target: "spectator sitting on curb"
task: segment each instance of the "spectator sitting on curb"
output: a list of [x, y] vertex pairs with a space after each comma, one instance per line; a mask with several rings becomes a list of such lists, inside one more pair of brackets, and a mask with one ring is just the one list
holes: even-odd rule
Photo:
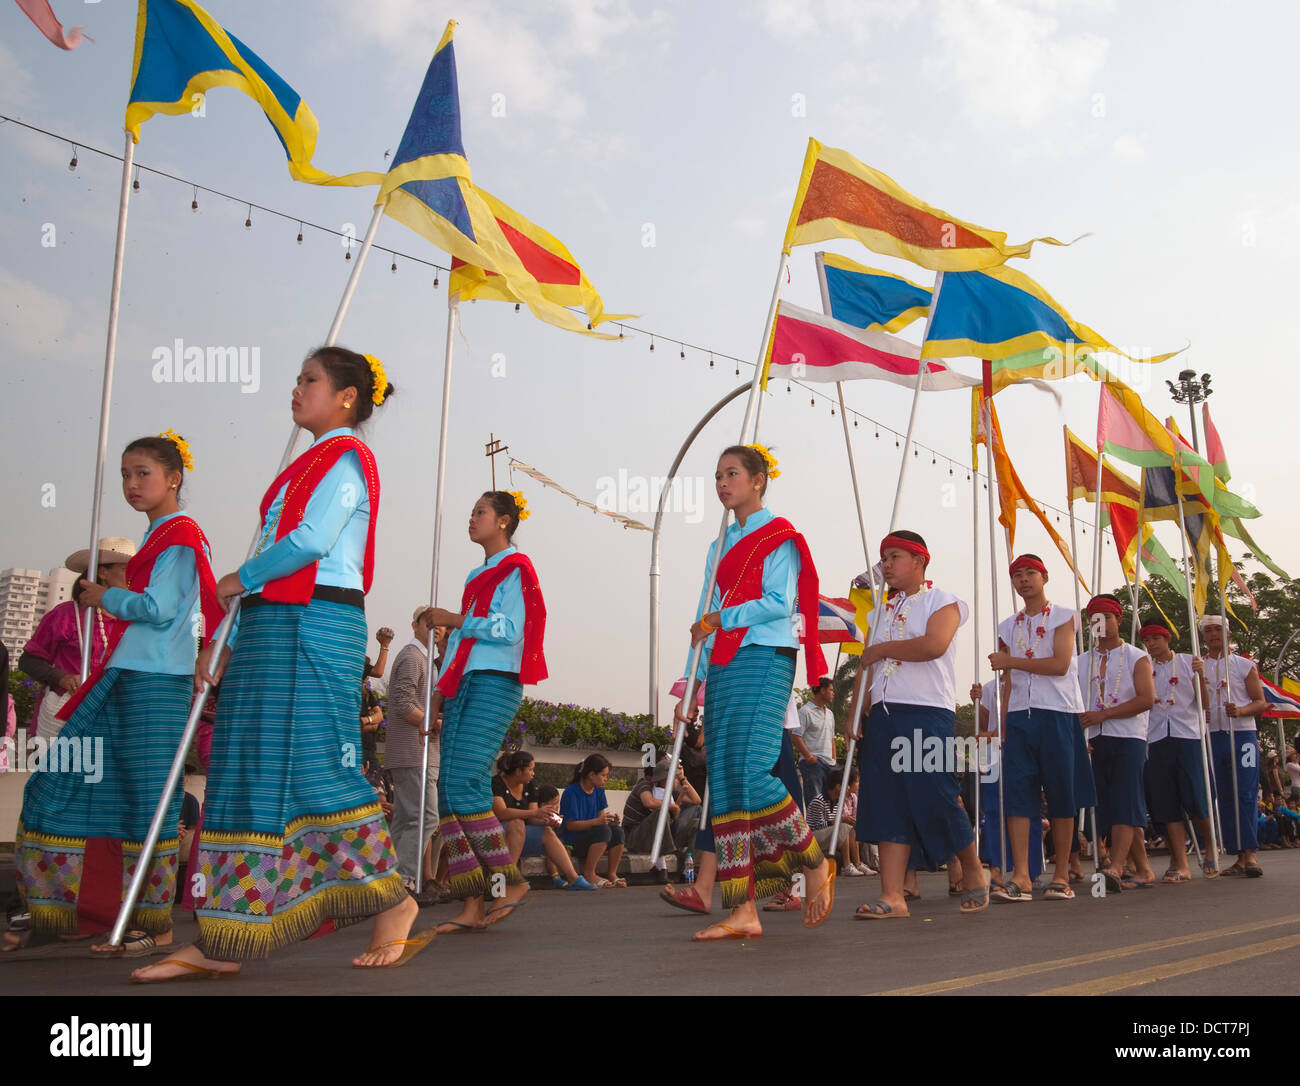
[[526, 751], [514, 751], [502, 756], [497, 764], [498, 772], [492, 780], [493, 812], [502, 825], [513, 862], [518, 863], [525, 857], [544, 856], [556, 867], [555, 885], [562, 889], [579, 891], [596, 889], [583, 876], [578, 874], [566, 849], [557, 836], [553, 810], [558, 800], [558, 790], [549, 789], [548, 806], [543, 808], [540, 788], [533, 783], [535, 759]]

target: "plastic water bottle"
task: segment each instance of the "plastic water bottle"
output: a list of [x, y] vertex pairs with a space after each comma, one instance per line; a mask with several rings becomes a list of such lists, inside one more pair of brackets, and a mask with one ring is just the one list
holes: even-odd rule
[[683, 872], [685, 883], [689, 886], [693, 886], [695, 879], [695, 865], [692, 852], [687, 851]]

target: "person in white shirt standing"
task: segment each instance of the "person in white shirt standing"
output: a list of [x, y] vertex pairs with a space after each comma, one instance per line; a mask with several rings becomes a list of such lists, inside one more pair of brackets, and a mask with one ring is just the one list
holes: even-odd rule
[[862, 785], [857, 834], [860, 842], [878, 842], [881, 898], [858, 909], [857, 917], [867, 919], [908, 916], [904, 886], [909, 861], [934, 869], [956, 854], [962, 867], [961, 912], [976, 913], [989, 906], [988, 882], [977, 854], [972, 826], [960, 804], [954, 766], [947, 761], [955, 753], [955, 634], [968, 617], [967, 605], [950, 592], [933, 588], [924, 576], [931, 557], [922, 537], [911, 531], [894, 531], [881, 542], [881, 568], [890, 593], [873, 618], [873, 642], [862, 651], [861, 668], [874, 668], [869, 695], [870, 708], [861, 763]]
[[834, 740], [836, 724], [830, 705], [834, 697], [834, 688], [831, 676], [822, 676], [813, 691], [812, 698], [798, 709], [799, 727], [786, 733], [798, 754], [804, 804], [810, 803], [816, 796], [825, 792], [829, 772], [836, 767]]
[[[1145, 851], [1144, 832], [1148, 821], [1144, 785], [1149, 713], [1156, 698], [1151, 661], [1145, 650], [1121, 641], [1118, 629], [1124, 610], [1116, 597], [1108, 594], [1094, 596], [1085, 609], [1090, 617], [1104, 615], [1104, 632], [1079, 663], [1079, 685], [1087, 708], [1080, 718], [1093, 752], [1092, 762], [1098, 798], [1096, 821], [1098, 836], [1110, 836], [1109, 865], [1103, 870], [1107, 891], [1150, 888], [1156, 880]], [[1135, 869], [1134, 878], [1123, 878], [1124, 859], [1131, 856]]]
[[[1142, 626], [1138, 634], [1152, 661], [1155, 700], [1148, 720], [1146, 782], [1152, 820], [1165, 824], [1170, 851], [1170, 866], [1160, 881], [1171, 884], [1187, 882], [1191, 879], [1184, 819], [1190, 818], [1205, 843], [1210, 842], [1209, 805], [1196, 687], [1204, 671], [1203, 661], [1189, 654], [1173, 653], [1169, 628], [1155, 623]], [[1207, 854], [1202, 871], [1208, 879], [1219, 874], [1213, 861]]]
[[[1214, 784], [1217, 794], [1225, 851], [1237, 854], [1237, 861], [1220, 873], [1225, 876], [1261, 877], [1263, 873], [1257, 861], [1258, 837], [1258, 802], [1260, 758], [1255, 715], [1268, 707], [1254, 662], [1228, 650], [1222, 617], [1209, 615], [1200, 622], [1206, 652], [1203, 694], [1207, 711], [1214, 764]], [[1233, 789], [1235, 757], [1236, 806], [1228, 799]]]
[[1048, 572], [1038, 555], [1023, 554], [1010, 563], [1011, 584], [1024, 603], [1021, 611], [999, 623], [999, 650], [988, 657], [993, 670], [1011, 675], [1006, 720], [1006, 748], [1002, 762], [1004, 804], [1013, 872], [993, 899], [1009, 903], [1029, 902], [1033, 885], [1028, 865], [1030, 820], [1041, 817], [1043, 793], [1052, 825], [1055, 874], [1043, 897], [1067, 900], [1075, 897], [1068, 880], [1076, 811], [1096, 804], [1095, 787], [1078, 715], [1085, 710], [1078, 683], [1078, 662], [1075, 656], [1076, 611], [1049, 603], [1045, 595]]

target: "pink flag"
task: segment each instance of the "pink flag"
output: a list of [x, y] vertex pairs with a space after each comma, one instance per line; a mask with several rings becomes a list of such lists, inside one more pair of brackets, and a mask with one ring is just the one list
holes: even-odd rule
[[1206, 442], [1206, 455], [1214, 469], [1215, 475], [1226, 483], [1230, 478], [1225, 449], [1216, 428], [1213, 424], [1208, 409], [1208, 403], [1203, 403], [1203, 419]]
[[18, 5], [28, 16], [40, 31], [56, 46], [65, 50], [75, 49], [84, 40], [93, 42], [93, 39], [82, 33], [82, 27], [78, 26], [65, 30], [53, 12], [48, 0], [15, 0]]
[[[770, 357], [769, 377], [824, 382], [859, 379], [883, 380], [910, 387], [915, 385], [920, 353], [919, 347], [877, 329], [859, 329], [831, 317], [781, 301], [779, 305]], [[945, 390], [971, 387], [980, 381], [956, 373], [936, 360], [928, 360], [928, 372], [921, 386], [927, 390]]]

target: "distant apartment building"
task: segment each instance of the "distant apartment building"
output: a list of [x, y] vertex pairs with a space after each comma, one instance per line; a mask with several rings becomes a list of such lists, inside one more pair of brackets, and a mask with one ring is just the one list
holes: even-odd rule
[[47, 577], [39, 570], [16, 568], [0, 570], [0, 638], [8, 649], [11, 669], [17, 667], [18, 659], [41, 619], [52, 607], [71, 598], [71, 592], [78, 575], [62, 567], [57, 567]]

